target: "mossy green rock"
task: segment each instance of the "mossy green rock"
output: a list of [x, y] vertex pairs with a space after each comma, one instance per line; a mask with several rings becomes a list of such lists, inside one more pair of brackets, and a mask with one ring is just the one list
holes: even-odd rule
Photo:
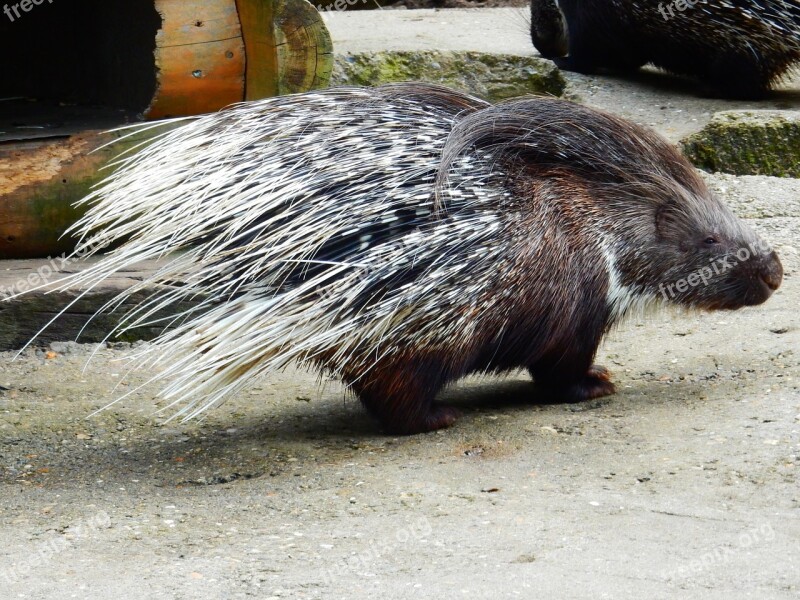
[[763, 175], [800, 178], [800, 111], [763, 110], [759, 111], [729, 111], [717, 113], [703, 130], [683, 140], [681, 144], [684, 154], [698, 167], [709, 172], [723, 172], [739, 175]]
[[371, 86], [411, 80], [442, 84], [493, 101], [534, 93], [562, 96], [567, 85], [560, 72], [551, 61], [530, 57], [474, 52], [426, 51], [393, 51], [389, 52], [363, 53], [336, 56], [331, 85], [352, 85]]

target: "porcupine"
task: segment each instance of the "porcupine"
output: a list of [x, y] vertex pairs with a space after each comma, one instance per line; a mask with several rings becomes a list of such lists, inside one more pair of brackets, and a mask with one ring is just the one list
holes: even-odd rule
[[[103, 239], [124, 243], [63, 285], [87, 289], [131, 264], [181, 250], [149, 278], [121, 293], [107, 309], [156, 284], [152, 297], [124, 317], [120, 330], [150, 322], [156, 312], [187, 298], [202, 297], [200, 305], [174, 317], [171, 328], [155, 341], [144, 363], [164, 365], [165, 396], [184, 418], [195, 416], [259, 375], [298, 362], [342, 379], [388, 432], [408, 434], [452, 425], [459, 411], [433, 401], [442, 387], [472, 372], [500, 373], [526, 367], [544, 395], [570, 403], [614, 393], [608, 371], [592, 363], [602, 336], [627, 314], [649, 304], [672, 303], [704, 309], [732, 309], [764, 302], [782, 281], [779, 258], [708, 190], [691, 165], [660, 136], [624, 120], [565, 100], [529, 96], [493, 105], [449, 89], [425, 84], [396, 84], [373, 89], [341, 88], [246, 103], [189, 122], [162, 135], [137, 154], [123, 158], [118, 170], [84, 201], [92, 206], [73, 230], [81, 237], [76, 253], [92, 253]], [[704, 286], [665, 288], [743, 247], [752, 248], [753, 258], [712, 274]]]
[[649, 63], [673, 73], [699, 79], [706, 94], [734, 98], [757, 99], [762, 97], [800, 61], [800, 1], [791, 0], [531, 0], [531, 35], [534, 45], [544, 57], [552, 59], [562, 69], [590, 74], [599, 68], [633, 70]]

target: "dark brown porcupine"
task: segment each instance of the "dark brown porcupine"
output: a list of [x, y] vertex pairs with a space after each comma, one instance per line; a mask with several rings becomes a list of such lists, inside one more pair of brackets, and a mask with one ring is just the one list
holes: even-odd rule
[[553, 59], [561, 69], [586, 73], [602, 68], [631, 71], [649, 63], [673, 73], [699, 79], [705, 93], [732, 98], [758, 99], [762, 97], [800, 61], [800, 3], [796, 0], [531, 0], [531, 34], [534, 45], [544, 57]]
[[[472, 372], [502, 372], [525, 367], [551, 399], [573, 402], [613, 393], [608, 372], [592, 362], [603, 335], [626, 315], [650, 304], [674, 304], [705, 309], [732, 309], [764, 302], [782, 281], [779, 258], [708, 190], [692, 166], [664, 139], [623, 119], [563, 100], [528, 97], [493, 105], [448, 89], [424, 84], [401, 84], [372, 89], [341, 88], [241, 104], [175, 128], [123, 164], [89, 200], [93, 205], [75, 230], [83, 239], [77, 254], [92, 253], [98, 234], [104, 242], [122, 240], [121, 247], [67, 283], [88, 288], [137, 262], [182, 249], [154, 276], [120, 295], [117, 304], [160, 282], [150, 301], [139, 304], [120, 326], [122, 330], [149, 322], [155, 313], [188, 298], [206, 298], [197, 308], [177, 315], [176, 326], [154, 343], [148, 361], [164, 368], [156, 377], [170, 380], [164, 393], [187, 418], [196, 415], [260, 374], [299, 362], [343, 379], [390, 433], [415, 433], [450, 426], [458, 412], [433, 402], [442, 387]], [[191, 273], [181, 287], [173, 283]]]

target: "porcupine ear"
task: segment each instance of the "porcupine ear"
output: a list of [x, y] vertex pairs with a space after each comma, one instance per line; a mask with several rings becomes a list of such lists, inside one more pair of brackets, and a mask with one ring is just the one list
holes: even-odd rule
[[655, 213], [655, 226], [656, 236], [659, 241], [676, 241], [681, 239], [680, 232], [685, 229], [684, 225], [686, 217], [677, 200], [668, 200], [657, 206]]
[[653, 136], [633, 125], [611, 115], [559, 99], [532, 96], [508, 100], [474, 111], [459, 119], [449, 134], [442, 152], [435, 188], [438, 209], [443, 209], [442, 192], [446, 189], [451, 165], [464, 153], [482, 151], [490, 154], [495, 161], [507, 159], [550, 168], [563, 166], [575, 173], [584, 172], [594, 179], [602, 179], [610, 183], [629, 183], [631, 179], [624, 156], [639, 152], [652, 160], [661, 159], [652, 152]]

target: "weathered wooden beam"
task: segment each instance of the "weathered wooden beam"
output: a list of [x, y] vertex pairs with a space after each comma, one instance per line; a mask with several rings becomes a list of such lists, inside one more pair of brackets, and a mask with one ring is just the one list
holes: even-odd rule
[[[78, 271], [98, 260], [93, 258], [78, 262], [72, 262], [61, 257], [49, 260], [12, 260], [0, 262], [0, 351], [19, 349], [29, 342], [32, 336], [41, 329], [63, 309], [63, 314], [35, 340], [35, 344], [42, 345], [55, 341], [102, 342], [125, 313], [150, 294], [146, 291], [134, 295], [115, 311], [97, 311], [122, 291], [138, 283], [156, 268], [156, 262], [146, 262], [106, 280], [83, 296], [80, 291], [53, 292], [57, 282], [64, 274]], [[110, 341], [131, 341], [152, 339], [162, 331], [161, 326], [139, 328], [121, 336], [110, 338]], [[166, 317], [193, 306], [187, 302], [173, 307], [172, 311], [159, 314], [158, 317]], [[24, 296], [8, 298], [23, 292]], [[43, 285], [41, 289], [31, 290]]]
[[70, 250], [74, 247], [74, 240], [63, 233], [86, 209], [73, 206], [75, 201], [87, 195], [94, 185], [113, 171], [102, 168], [115, 157], [173, 125], [167, 125], [128, 136], [125, 131], [109, 132], [91, 131], [56, 139], [42, 139], [13, 144], [0, 144], [0, 259], [51, 256]]

